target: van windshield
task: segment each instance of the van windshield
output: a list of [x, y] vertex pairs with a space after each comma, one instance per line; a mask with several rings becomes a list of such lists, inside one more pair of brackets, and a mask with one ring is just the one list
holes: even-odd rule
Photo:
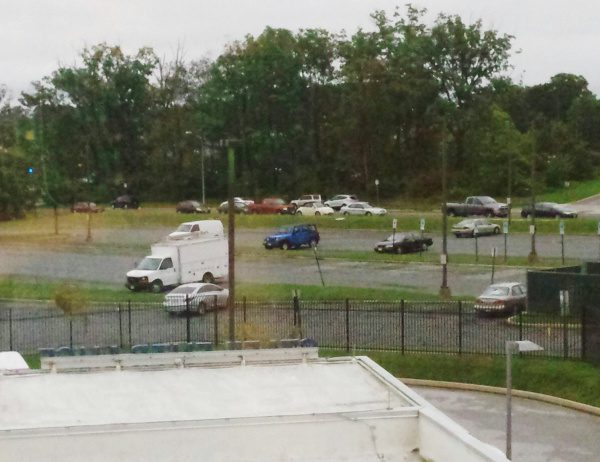
[[179, 232], [191, 232], [192, 228], [193, 225], [189, 224], [181, 224], [177, 229], [176, 231]]
[[138, 265], [136, 269], [141, 270], [157, 270], [162, 260], [161, 258], [145, 257]]

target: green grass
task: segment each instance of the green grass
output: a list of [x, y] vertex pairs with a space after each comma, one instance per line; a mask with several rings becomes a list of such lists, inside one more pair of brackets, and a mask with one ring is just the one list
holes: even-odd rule
[[[356, 355], [367, 355], [397, 377], [459, 382], [502, 387], [505, 386], [505, 358], [501, 356], [461, 356], [416, 354], [404, 355], [394, 352], [357, 351]], [[583, 362], [557, 359], [514, 357], [513, 362], [513, 387], [517, 389], [541, 393], [568, 399], [595, 406], [600, 406], [600, 368]], [[340, 350], [327, 350], [321, 349], [320, 354], [324, 356], [336, 356], [348, 354]]]
[[[251, 300], [287, 300], [292, 298], [292, 291], [297, 288], [300, 292], [300, 298], [306, 300], [339, 300], [347, 298], [361, 300], [437, 300], [439, 296], [422, 291], [398, 288], [382, 289], [351, 287], [329, 286], [325, 287], [312, 285], [238, 283], [236, 287], [236, 297], [239, 301], [244, 296]], [[62, 282], [26, 278], [21, 277], [0, 278], [0, 298], [7, 299], [28, 299], [49, 300], [53, 299], [56, 292], [62, 286]], [[104, 302], [122, 302], [130, 300], [136, 302], [159, 302], [163, 300], [164, 294], [154, 294], [146, 292], [131, 292], [123, 286], [84, 283], [71, 280], [69, 284], [82, 291], [88, 300]]]
[[562, 187], [547, 191], [539, 195], [538, 200], [548, 201], [562, 203], [568, 203], [583, 199], [600, 193], [600, 178], [584, 181], [576, 181], [570, 182], [570, 187]]
[[[372, 251], [364, 251], [324, 249], [318, 249], [318, 257], [323, 260], [330, 258], [364, 262], [399, 263], [421, 263], [436, 264], [440, 262], [440, 254], [429, 251], [420, 253], [401, 254], [379, 253]], [[498, 254], [495, 259], [496, 267], [507, 266], [540, 267], [539, 268], [562, 266], [562, 260], [558, 258], [551, 258], [539, 257], [535, 263], [529, 263], [527, 256], [509, 256], [505, 262], [501, 249], [497, 249]], [[314, 259], [314, 254], [308, 249], [294, 250], [286, 252], [271, 250], [249, 248], [240, 251], [240, 256], [246, 257], [255, 256], [264, 256], [270, 258], [303, 258]], [[489, 252], [489, 248], [481, 243], [479, 256], [476, 260], [475, 254], [449, 254], [449, 264], [462, 265], [475, 265], [488, 266], [491, 271], [492, 258]], [[577, 259], [565, 259], [565, 265], [577, 265], [581, 261]]]
[[[421, 217], [426, 219], [426, 233], [440, 233], [442, 228], [442, 221], [440, 212], [426, 212], [404, 211], [391, 216], [381, 217], [335, 216], [306, 217], [283, 215], [236, 215], [236, 227], [248, 229], [266, 228], [275, 229], [281, 226], [299, 223], [316, 223], [320, 229], [368, 229], [381, 230], [383, 235], [391, 233], [392, 218], [398, 219], [398, 231], [418, 230]], [[29, 214], [26, 219], [0, 223], [0, 243], [52, 246], [59, 246], [75, 242], [84, 245], [87, 227], [87, 216], [83, 214], [72, 214], [63, 208], [59, 214], [59, 235], [54, 234], [54, 218], [51, 210], [41, 209], [36, 216]], [[109, 210], [92, 216], [92, 238], [95, 230], [122, 229], [174, 228], [183, 221], [212, 218], [221, 219], [226, 225], [226, 216], [217, 214], [194, 216], [177, 214], [170, 208], [157, 207], [138, 210]], [[584, 218], [570, 220], [565, 220], [566, 234], [597, 234], [597, 220]], [[551, 219], [537, 219], [537, 231], [542, 234], [559, 234], [559, 220]], [[510, 233], [528, 233], [530, 221], [524, 219], [513, 217]], [[449, 227], [463, 219], [456, 217], [448, 219]], [[494, 219], [493, 222], [501, 224], [504, 220]]]

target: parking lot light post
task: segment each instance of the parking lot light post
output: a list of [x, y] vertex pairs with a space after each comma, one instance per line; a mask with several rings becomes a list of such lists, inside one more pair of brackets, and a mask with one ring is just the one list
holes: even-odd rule
[[512, 458], [512, 353], [523, 352], [540, 351], [544, 349], [533, 342], [526, 340], [522, 340], [520, 341], [506, 341], [506, 425], [506, 456], [510, 461]]
[[528, 256], [528, 260], [529, 264], [537, 262], [536, 241], [535, 236], [536, 232], [535, 221], [536, 216], [535, 197], [535, 153], [532, 153], [531, 168], [531, 208], [532, 206], [531, 213], [532, 221], [530, 226], [531, 242], [531, 248], [530, 252]]
[[230, 141], [227, 147], [228, 169], [228, 271], [229, 293], [228, 301], [229, 339], [232, 350], [235, 343], [235, 250], [235, 212], [234, 195], [235, 173], [235, 156], [233, 148]]
[[[205, 203], [205, 180], [204, 157], [204, 143], [203, 139], [199, 136], [197, 136], [200, 146], [199, 150], [194, 149], [193, 153], [200, 153], [201, 171], [201, 182], [202, 204], [204, 207]], [[195, 134], [190, 130], [185, 131], [185, 135], [191, 136]]]

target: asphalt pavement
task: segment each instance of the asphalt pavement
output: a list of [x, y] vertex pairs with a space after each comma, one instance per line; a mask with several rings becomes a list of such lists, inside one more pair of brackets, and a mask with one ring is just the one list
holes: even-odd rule
[[[533, 400], [513, 397], [512, 404], [513, 427], [512, 448], [514, 462], [597, 462], [600, 458], [600, 417], [567, 408]], [[468, 391], [412, 386], [418, 393], [464, 427], [477, 438], [504, 451], [506, 446], [506, 399], [504, 395]]]

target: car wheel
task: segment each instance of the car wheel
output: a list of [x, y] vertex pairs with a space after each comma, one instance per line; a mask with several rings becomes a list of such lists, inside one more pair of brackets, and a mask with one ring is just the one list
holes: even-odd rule
[[428, 247], [426, 243], [422, 243], [421, 246], [421, 250], [424, 251], [428, 250]]
[[316, 246], [317, 245], [317, 241], [315, 239], [311, 239], [309, 242], [309, 247], [312, 248]]
[[214, 283], [215, 281], [215, 279], [212, 273], [208, 272], [203, 275], [202, 282], [207, 283]]
[[455, 211], [451, 209], [452, 210], [447, 210], [447, 216], [452, 217], [456, 216]]
[[474, 238], [475, 236], [475, 231], [473, 230], [470, 235], [470, 237]]
[[344, 211], [343, 214], [344, 215], [346, 216], [350, 214], [346, 211]]
[[315, 211], [315, 216], [320, 216], [321, 214], [321, 213], [317, 211], [316, 213]]
[[282, 250], [286, 250], [286, 251], [290, 249], [291, 248], [288, 242], [287, 241], [282, 243], [281, 248]]
[[489, 218], [493, 217], [493, 212], [489, 211], [486, 211], [485, 213], [485, 217]]
[[296, 215], [301, 216], [303, 215], [301, 211], [297, 211], [296, 214]]
[[398, 254], [403, 254], [404, 252], [402, 247], [398, 247], [395, 249], [395, 253]]
[[366, 214], [364, 215], [368, 216], [372, 216], [372, 213], [370, 212], [366, 212]]
[[163, 284], [161, 280], [156, 280], [152, 282], [151, 287], [151, 291], [154, 293], [158, 293], [162, 292], [163, 288]]
[[493, 232], [494, 234], [498, 234], [500, 233], [500, 229], [499, 227], [495, 227]]

